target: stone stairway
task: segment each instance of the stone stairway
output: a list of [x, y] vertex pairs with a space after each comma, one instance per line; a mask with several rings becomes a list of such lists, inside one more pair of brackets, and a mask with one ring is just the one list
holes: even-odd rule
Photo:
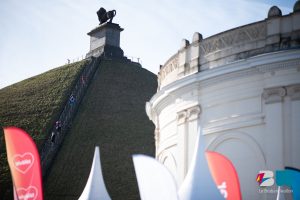
[[[45, 142], [41, 149], [41, 164], [43, 177], [45, 177], [48, 171], [51, 166], [53, 160], [57, 154], [64, 139], [66, 134], [68, 133], [68, 129], [71, 127], [72, 121], [78, 109], [80, 103], [83, 98], [88, 87], [94, 75], [96, 70], [100, 64], [101, 60], [101, 57], [89, 57], [89, 62], [85, 67], [78, 78], [70, 94], [70, 96], [66, 102], [64, 107], [60, 115], [57, 120], [61, 125], [60, 131], [57, 131], [55, 125], [49, 132], [48, 137]], [[52, 140], [52, 132], [55, 133], [55, 140]]]
[[78, 199], [82, 192], [88, 179], [91, 167], [95, 146], [100, 146], [101, 164], [104, 178], [107, 189], [112, 199], [139, 199], [138, 190], [131, 156], [134, 154], [144, 154], [154, 156], [155, 147], [153, 134], [154, 130], [154, 126], [147, 117], [145, 110], [145, 104], [151, 97], [155, 93], [157, 86], [156, 76], [136, 63], [131, 62], [123, 58], [118, 58], [102, 57], [100, 65], [97, 69], [94, 76], [74, 117], [72, 125], [68, 131], [57, 155], [51, 165], [44, 183], [44, 188], [45, 200], [71, 200]]

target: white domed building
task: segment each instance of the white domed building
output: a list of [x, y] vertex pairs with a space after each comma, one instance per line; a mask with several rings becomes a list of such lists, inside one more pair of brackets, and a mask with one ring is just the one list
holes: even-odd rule
[[260, 170], [278, 170], [288, 166], [300, 169], [300, 27], [300, 4], [297, 0], [292, 13], [283, 16], [279, 8], [275, 6], [269, 9], [268, 17], [264, 20], [232, 29], [203, 39], [201, 34], [195, 32], [191, 43], [187, 40], [183, 40], [181, 47], [160, 69], [158, 77], [159, 87], [157, 92], [146, 105], [147, 114], [155, 125], [156, 158], [168, 168], [174, 176], [179, 186], [185, 178], [194, 150], [196, 138], [199, 132], [200, 127], [202, 128], [207, 150], [216, 151], [224, 155], [230, 159], [237, 170], [240, 181], [243, 199], [274, 199], [275, 194], [265, 194], [259, 193], [259, 186], [255, 179]]

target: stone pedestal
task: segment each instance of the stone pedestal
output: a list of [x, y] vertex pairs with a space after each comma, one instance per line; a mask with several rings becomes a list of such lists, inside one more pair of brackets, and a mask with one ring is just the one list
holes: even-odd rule
[[119, 57], [117, 58], [123, 57], [123, 51], [120, 47], [120, 32], [124, 30], [117, 24], [107, 22], [107, 23], [102, 24], [94, 29], [87, 33], [90, 37], [90, 50], [87, 54], [86, 56], [87, 58], [93, 56], [99, 56], [103, 55], [107, 57]]

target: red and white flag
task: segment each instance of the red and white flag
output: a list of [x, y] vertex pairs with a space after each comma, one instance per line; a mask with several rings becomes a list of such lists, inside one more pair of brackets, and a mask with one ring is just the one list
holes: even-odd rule
[[10, 169], [12, 176], [14, 188], [14, 195], [15, 200], [43, 200], [42, 180], [42, 176], [40, 162], [40, 158], [35, 144], [31, 137], [23, 130], [15, 127], [8, 127], [4, 129], [4, 133], [7, 153], [7, 157]]
[[206, 151], [206, 158], [209, 166], [210, 172], [219, 190], [223, 196], [226, 200], [241, 200], [242, 198], [240, 189], [240, 185], [238, 175], [231, 161], [221, 154], [216, 152], [208, 151]]

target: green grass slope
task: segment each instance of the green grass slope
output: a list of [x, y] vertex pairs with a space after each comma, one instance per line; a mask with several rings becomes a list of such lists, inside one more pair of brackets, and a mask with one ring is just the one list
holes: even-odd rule
[[47, 178], [45, 185], [45, 198], [50, 200], [54, 199], [75, 200], [81, 195], [87, 181], [91, 167], [94, 150], [95, 145], [100, 145], [101, 162], [105, 180], [108, 191], [112, 199], [116, 200], [135, 199], [139, 199], [139, 195], [131, 155], [141, 153], [154, 156], [155, 147], [154, 140], [154, 126], [145, 114], [145, 104], [151, 97], [156, 92], [157, 84], [155, 75], [135, 64], [127, 62], [107, 60], [102, 61], [80, 106], [71, 128], [65, 139], [58, 155], [55, 160]]
[[[0, 90], [0, 127], [13, 126], [17, 126], [27, 131], [32, 137], [38, 145], [42, 144], [51, 127], [52, 127], [65, 101], [67, 100], [72, 87], [86, 63], [84, 60], [80, 62], [74, 63], [57, 68], [7, 87]], [[0, 199], [9, 199], [11, 194], [4, 194], [11, 192], [12, 187], [10, 173], [6, 159], [6, 155], [2, 129], [1, 128], [0, 133], [1, 142], [0, 147], [1, 156], [0, 161]]]

